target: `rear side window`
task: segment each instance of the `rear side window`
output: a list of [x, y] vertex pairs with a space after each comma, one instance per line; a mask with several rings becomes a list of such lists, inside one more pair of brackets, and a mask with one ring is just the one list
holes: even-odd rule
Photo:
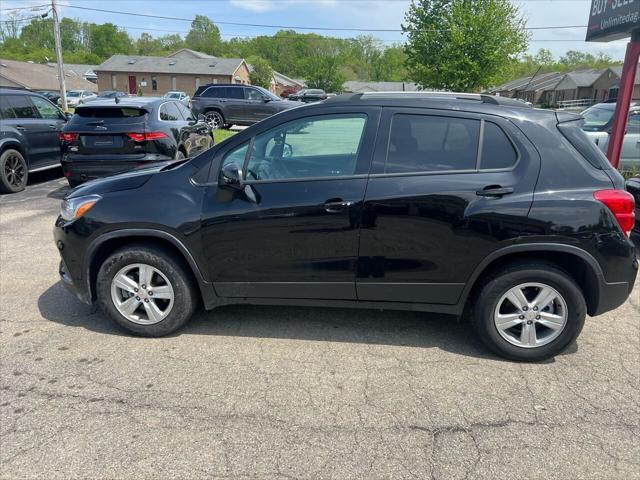
[[475, 170], [478, 150], [480, 124], [479, 120], [452, 117], [406, 114], [395, 114], [392, 120], [385, 173], [402, 173], [444, 171], [465, 170]]
[[7, 98], [10, 106], [11, 106], [16, 118], [29, 119], [37, 119], [41, 117], [38, 112], [29, 98], [25, 95], [21, 96], [15, 95], [8, 95]]
[[581, 128], [581, 121], [572, 121], [558, 124], [558, 128], [563, 135], [580, 154], [594, 167], [602, 170], [611, 168], [611, 165], [606, 157], [593, 141], [588, 138]]
[[219, 98], [227, 98], [226, 95], [225, 88], [221, 87], [211, 87], [206, 90], [206, 91], [202, 93], [202, 97]]
[[513, 167], [517, 160], [517, 154], [513, 145], [502, 129], [495, 124], [490, 122], [484, 122], [484, 132], [481, 157], [481, 169], [501, 169]]
[[8, 97], [3, 95], [4, 96], [0, 96], [0, 117], [4, 119], [9, 119], [16, 118], [15, 114], [13, 110], [9, 104]]
[[225, 88], [226, 92], [225, 98], [237, 99], [244, 99], [244, 89], [242, 88], [228, 87]]
[[169, 121], [176, 121], [182, 118], [176, 106], [173, 102], [169, 102], [162, 105], [159, 112], [160, 120]]
[[38, 97], [32, 97], [32, 100], [35, 106], [38, 110], [42, 118], [51, 119], [61, 119], [60, 115], [58, 111], [51, 102]]
[[88, 118], [118, 118], [139, 117], [144, 115], [147, 113], [144, 109], [121, 107], [123, 108], [108, 107], [110, 108], [102, 108], [83, 107], [75, 109], [75, 114], [81, 117]]

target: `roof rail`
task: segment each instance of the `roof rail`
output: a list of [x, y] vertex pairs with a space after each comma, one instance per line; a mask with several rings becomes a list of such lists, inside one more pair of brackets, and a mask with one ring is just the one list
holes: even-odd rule
[[409, 97], [436, 98], [451, 97], [461, 100], [472, 100], [488, 104], [518, 107], [531, 107], [523, 101], [516, 99], [505, 97], [483, 94], [460, 92], [432, 91], [394, 91], [392, 92], [367, 92], [338, 95], [327, 100], [327, 102], [347, 102], [368, 97]]

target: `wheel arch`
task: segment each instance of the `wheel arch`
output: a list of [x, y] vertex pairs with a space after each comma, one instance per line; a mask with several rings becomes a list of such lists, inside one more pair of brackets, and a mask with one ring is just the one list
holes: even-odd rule
[[5, 139], [0, 145], [0, 155], [6, 151], [6, 150], [11, 149], [18, 151], [22, 155], [24, 159], [27, 164], [27, 167], [29, 167], [29, 161], [28, 156], [25, 150], [22, 145], [18, 140], [9, 138], [11, 139]]
[[587, 311], [590, 315], [597, 310], [600, 300], [600, 286], [604, 281], [604, 276], [601, 268], [596, 259], [586, 251], [574, 246], [559, 244], [523, 244], [503, 248], [486, 257], [474, 271], [461, 295], [461, 303], [466, 306], [479, 291], [484, 279], [491, 278], [492, 274], [500, 270], [509, 264], [525, 261], [544, 261], [555, 265], [568, 273], [578, 285], [584, 296], [587, 307]]
[[192, 275], [199, 287], [200, 295], [206, 309], [210, 309], [218, 303], [217, 298], [212, 284], [205, 279], [197, 263], [187, 248], [180, 240], [170, 233], [161, 230], [141, 229], [127, 229], [104, 234], [93, 241], [87, 250], [83, 267], [84, 276], [86, 280], [91, 299], [95, 301], [96, 293], [97, 275], [101, 265], [108, 256], [116, 250], [125, 246], [144, 243], [151, 244], [164, 250], [178, 258]]

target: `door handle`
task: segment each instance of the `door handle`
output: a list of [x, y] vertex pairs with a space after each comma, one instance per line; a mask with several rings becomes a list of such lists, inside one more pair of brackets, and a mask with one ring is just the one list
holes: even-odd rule
[[481, 190], [476, 191], [476, 195], [486, 197], [501, 197], [505, 195], [513, 193], [514, 189], [511, 187], [504, 187], [497, 185], [492, 185], [485, 187]]
[[338, 213], [342, 211], [346, 208], [351, 207], [355, 202], [348, 201], [344, 201], [340, 199], [332, 199], [324, 202], [324, 208], [327, 213]]
[[26, 129], [25, 127], [21, 125], [19, 125], [15, 126], [16, 129], [21, 131], [25, 131]]
[[48, 126], [50, 127], [48, 128], [55, 129], [57, 128], [57, 125], [53, 124], [49, 124]]

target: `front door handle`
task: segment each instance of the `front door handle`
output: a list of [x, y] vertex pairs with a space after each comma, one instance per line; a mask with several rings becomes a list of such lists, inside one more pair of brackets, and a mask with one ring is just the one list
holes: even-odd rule
[[53, 124], [49, 124], [48, 126], [50, 127], [48, 128], [55, 129], [57, 128], [57, 125]]
[[476, 191], [476, 195], [486, 197], [501, 197], [505, 195], [513, 193], [514, 189], [511, 187], [504, 187], [497, 185], [493, 185], [485, 187], [481, 190]]
[[19, 125], [15, 126], [16, 129], [20, 131], [25, 131], [26, 129], [25, 127], [21, 125]]
[[327, 213], [338, 213], [351, 206], [354, 205], [354, 202], [346, 201], [339, 199], [332, 199], [324, 202], [324, 208]]

